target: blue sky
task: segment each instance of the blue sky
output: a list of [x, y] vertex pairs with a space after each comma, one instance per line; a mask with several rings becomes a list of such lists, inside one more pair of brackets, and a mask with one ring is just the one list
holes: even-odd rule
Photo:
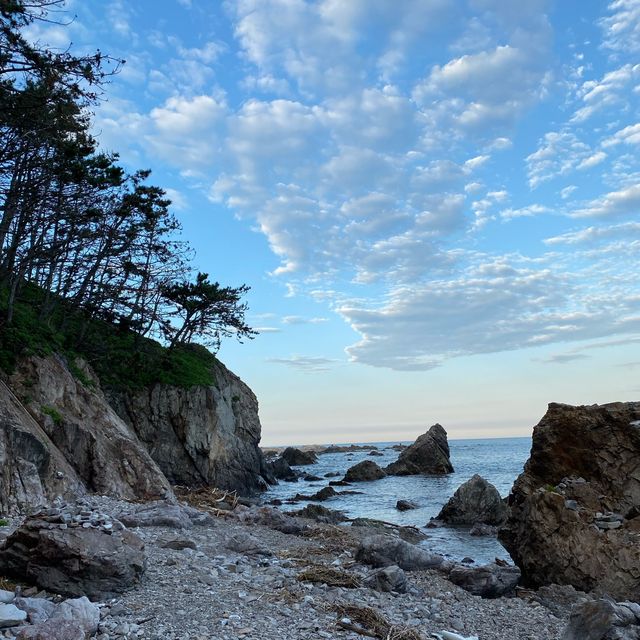
[[96, 131], [104, 148], [118, 150], [127, 166], [152, 169], [155, 183], [167, 188], [187, 238], [197, 251], [196, 266], [227, 285], [250, 284], [250, 321], [262, 334], [247, 344], [224, 343], [219, 357], [258, 393], [265, 443], [411, 439], [439, 420], [454, 438], [528, 434], [550, 401], [591, 404], [639, 397], [640, 291], [637, 268], [640, 244], [640, 0], [587, 1], [503, 0], [135, 0], [75, 0], [68, 8], [78, 16], [69, 26], [33, 26], [30, 36], [54, 46], [101, 50], [128, 60], [96, 111]]

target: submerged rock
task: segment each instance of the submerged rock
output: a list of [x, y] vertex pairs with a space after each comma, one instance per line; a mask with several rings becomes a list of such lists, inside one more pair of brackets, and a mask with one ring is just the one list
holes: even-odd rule
[[397, 461], [387, 466], [385, 470], [387, 474], [396, 475], [415, 475], [422, 474], [429, 475], [444, 474], [454, 472], [451, 463], [446, 431], [441, 425], [435, 423], [426, 433], [422, 435], [411, 445], [401, 451]]
[[553, 583], [571, 585], [580, 590], [607, 593], [618, 599], [640, 599], [640, 518], [638, 514], [640, 497], [640, 402], [575, 407], [561, 404], [551, 404], [546, 414], [534, 430], [531, 454], [523, 472], [516, 481], [509, 498], [510, 514], [505, 526], [499, 531], [499, 538], [522, 571], [524, 584], [535, 587]]
[[374, 462], [369, 460], [365, 460], [349, 468], [344, 477], [345, 482], [371, 481], [380, 479], [386, 477], [385, 471]]
[[508, 510], [496, 488], [476, 473], [472, 478], [461, 485], [435, 518], [453, 525], [472, 525], [478, 523], [496, 526], [503, 524], [508, 514]]

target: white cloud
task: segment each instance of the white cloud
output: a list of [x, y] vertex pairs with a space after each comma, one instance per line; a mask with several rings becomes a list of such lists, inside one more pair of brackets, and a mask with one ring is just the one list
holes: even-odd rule
[[512, 208], [506, 209], [500, 212], [500, 216], [502, 219], [509, 220], [522, 217], [531, 217], [547, 213], [550, 213], [551, 210], [546, 206], [538, 204], [533, 204], [521, 208], [515, 209]]
[[569, 215], [578, 218], [605, 218], [622, 216], [627, 215], [637, 215], [640, 211], [640, 184], [636, 184], [625, 189], [613, 192], [610, 192], [603, 196], [587, 203], [582, 208], [571, 211]]
[[631, 222], [614, 225], [597, 227], [591, 226], [575, 231], [568, 232], [563, 234], [545, 239], [545, 244], [552, 245], [577, 245], [595, 242], [599, 240], [608, 240], [614, 238], [640, 238], [640, 223]]
[[588, 157], [583, 159], [579, 163], [576, 167], [577, 170], [584, 170], [592, 168], [600, 164], [607, 158], [607, 154], [602, 151], [597, 151]]
[[323, 357], [301, 356], [296, 355], [288, 358], [268, 358], [267, 362], [284, 365], [305, 373], [314, 373], [328, 371], [339, 361]]
[[291, 315], [292, 316], [286, 316], [281, 319], [284, 324], [293, 325], [316, 324], [328, 322], [328, 318], [322, 317], [307, 317]]
[[635, 123], [637, 124], [630, 125], [618, 131], [612, 136], [603, 141], [603, 147], [612, 147], [620, 144], [635, 145], [640, 145], [640, 123]]
[[615, 0], [609, 4], [608, 9], [611, 15], [604, 17], [599, 23], [604, 33], [604, 39], [603, 46], [617, 53], [625, 53], [630, 54], [640, 52], [640, 0]]

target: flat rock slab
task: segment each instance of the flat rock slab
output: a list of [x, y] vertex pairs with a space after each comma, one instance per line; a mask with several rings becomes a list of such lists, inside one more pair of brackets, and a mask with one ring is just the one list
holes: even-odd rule
[[26, 612], [22, 611], [12, 604], [0, 604], [0, 628], [6, 628], [16, 626], [26, 621], [27, 617]]

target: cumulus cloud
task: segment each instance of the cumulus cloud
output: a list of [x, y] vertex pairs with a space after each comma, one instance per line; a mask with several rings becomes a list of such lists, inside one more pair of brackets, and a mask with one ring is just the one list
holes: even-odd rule
[[571, 211], [570, 216], [578, 218], [603, 218], [618, 217], [628, 215], [637, 215], [640, 210], [640, 184], [636, 184], [624, 189], [608, 193], [587, 203], [581, 208]]
[[617, 53], [640, 53], [640, 0], [615, 0], [608, 5], [609, 15], [601, 19], [599, 23], [604, 33], [603, 47]]

